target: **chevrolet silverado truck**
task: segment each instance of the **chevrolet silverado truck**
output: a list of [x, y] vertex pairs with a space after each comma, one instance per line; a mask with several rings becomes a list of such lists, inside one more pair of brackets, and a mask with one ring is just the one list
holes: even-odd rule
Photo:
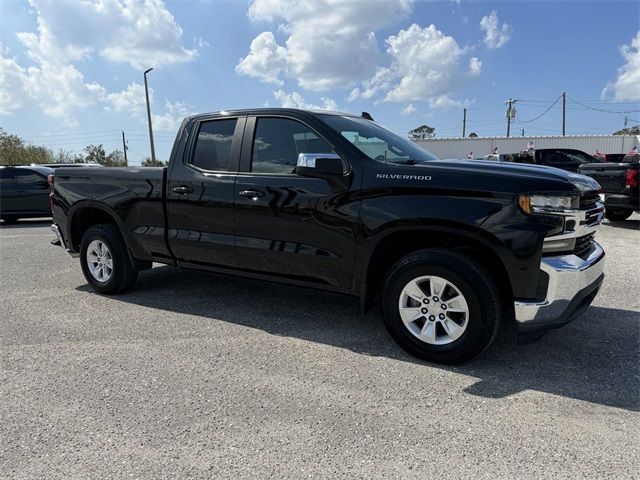
[[625, 155], [621, 163], [586, 164], [580, 167], [579, 173], [593, 177], [600, 185], [604, 194], [605, 218], [612, 221], [623, 221], [630, 217], [634, 211], [640, 211], [640, 154]]
[[441, 161], [420, 147], [376, 124], [370, 116], [289, 109], [255, 109], [195, 115], [183, 120], [166, 168], [59, 168], [51, 179], [55, 242], [79, 258], [86, 281], [99, 293], [116, 294], [132, 288], [139, 271], [151, 268], [153, 262], [315, 288], [359, 297], [363, 312], [381, 304], [384, 324], [399, 345], [414, 356], [443, 364], [466, 361], [483, 351], [492, 342], [502, 321], [515, 321], [521, 333], [531, 337], [572, 320], [591, 304], [604, 278], [604, 251], [593, 238], [603, 213], [597, 182], [587, 177], [547, 167], [471, 160]]

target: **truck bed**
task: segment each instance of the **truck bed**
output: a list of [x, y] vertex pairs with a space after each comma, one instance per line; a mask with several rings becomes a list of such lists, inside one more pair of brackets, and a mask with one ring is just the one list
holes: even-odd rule
[[[73, 214], [78, 208], [91, 207], [99, 210], [103, 204], [118, 212], [118, 220], [127, 244], [136, 258], [147, 259], [154, 256], [169, 257], [169, 253], [165, 239], [164, 190], [166, 183], [166, 167], [86, 168], [60, 168], [55, 171], [55, 180], [54, 185], [57, 201], [63, 202], [63, 207], [67, 212], [66, 218], [73, 218]], [[74, 225], [61, 225], [68, 236], [72, 236]]]

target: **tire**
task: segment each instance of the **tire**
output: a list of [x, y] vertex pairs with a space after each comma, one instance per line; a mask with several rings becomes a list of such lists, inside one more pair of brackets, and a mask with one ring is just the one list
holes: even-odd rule
[[99, 224], [88, 229], [82, 238], [80, 249], [80, 256], [82, 271], [89, 285], [97, 292], [107, 294], [115, 294], [125, 292], [133, 286], [137, 278], [138, 272], [133, 266], [127, 252], [126, 246], [116, 226], [109, 224]]
[[[382, 306], [384, 323], [391, 336], [405, 351], [418, 358], [442, 364], [458, 364], [469, 360], [483, 352], [493, 341], [498, 331], [502, 315], [501, 295], [497, 284], [488, 272], [473, 258], [454, 251], [430, 249], [416, 252], [402, 258], [390, 270], [385, 281]], [[439, 288], [444, 293], [442, 298], [437, 297]], [[418, 297], [422, 299], [420, 303], [407, 292]], [[418, 285], [419, 291], [415, 291], [410, 285]], [[412, 322], [404, 320], [416, 317]]]
[[19, 217], [15, 215], [5, 215], [0, 218], [6, 223], [4, 224], [11, 224], [16, 223], [19, 219]]
[[624, 221], [632, 215], [633, 211], [632, 209], [616, 208], [605, 208], [605, 218], [612, 221]]

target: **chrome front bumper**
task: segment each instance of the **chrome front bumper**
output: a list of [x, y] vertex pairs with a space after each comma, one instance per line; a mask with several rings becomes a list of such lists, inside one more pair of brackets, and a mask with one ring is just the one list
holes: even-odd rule
[[594, 241], [594, 250], [585, 260], [573, 254], [548, 257], [542, 257], [541, 270], [549, 276], [546, 298], [542, 301], [514, 301], [516, 320], [521, 331], [539, 330], [561, 326], [576, 317], [586, 309], [594, 298], [604, 278], [604, 252], [601, 246]]

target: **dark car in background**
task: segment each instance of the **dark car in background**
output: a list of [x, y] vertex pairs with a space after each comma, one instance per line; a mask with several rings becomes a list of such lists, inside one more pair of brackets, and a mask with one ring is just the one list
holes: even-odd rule
[[0, 218], [6, 223], [12, 223], [22, 218], [52, 217], [49, 200], [49, 192], [48, 175], [54, 173], [52, 169], [45, 167], [17, 166], [0, 166]]
[[538, 149], [511, 154], [501, 155], [500, 160], [531, 164], [541, 165], [553, 167], [572, 172], [577, 172], [581, 165], [595, 163], [604, 163], [603, 159], [591, 155], [580, 150], [563, 148], [551, 148], [549, 149]]
[[75, 168], [86, 167], [103, 167], [103, 165], [96, 163], [79, 163], [58, 163], [42, 164], [38, 164], [32, 163], [30, 167], [45, 167], [53, 169], [62, 168], [72, 168], [77, 167]]
[[636, 154], [624, 155], [623, 161], [619, 163], [609, 163], [586, 165], [580, 168], [579, 173], [592, 177], [601, 185], [605, 198], [605, 217], [612, 221], [623, 221], [630, 217], [634, 211], [640, 211], [640, 155]]

